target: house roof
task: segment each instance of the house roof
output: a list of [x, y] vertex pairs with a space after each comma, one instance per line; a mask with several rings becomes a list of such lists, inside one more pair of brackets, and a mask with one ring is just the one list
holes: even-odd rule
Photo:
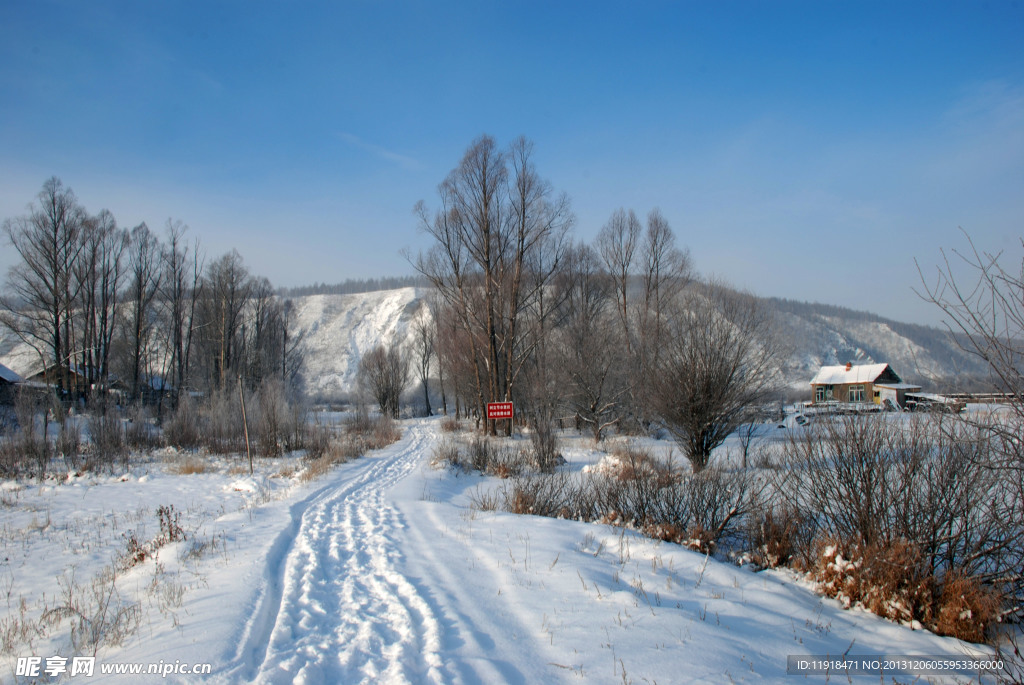
[[[858, 365], [823, 366], [811, 381], [811, 385], [837, 385], [855, 383], [873, 383], [889, 369], [889, 364]], [[890, 373], [900, 382], [895, 373], [890, 368]]]
[[905, 390], [910, 391], [921, 390], [921, 386], [919, 385], [908, 383], [895, 383], [886, 382], [882, 383], [875, 383], [876, 387], [878, 387], [896, 390]]
[[9, 383], [15, 384], [24, 382], [23, 378], [12, 370], [0, 363], [0, 379]]

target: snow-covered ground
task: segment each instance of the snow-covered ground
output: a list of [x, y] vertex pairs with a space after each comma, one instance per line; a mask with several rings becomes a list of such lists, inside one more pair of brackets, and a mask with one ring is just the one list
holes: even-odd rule
[[[187, 538], [160, 548], [155, 556], [117, 575], [111, 607], [136, 611], [139, 628], [119, 646], [99, 645], [95, 676], [64, 677], [66, 682], [195, 682], [194, 675], [102, 676], [99, 664], [211, 664], [208, 682], [313, 683], [565, 683], [796, 682], [787, 672], [787, 655], [898, 654], [961, 656], [991, 653], [985, 648], [896, 625], [862, 611], [845, 611], [788, 572], [753, 572], [610, 526], [479, 511], [468, 506], [475, 492], [498, 485], [493, 479], [430, 468], [433, 445], [442, 438], [437, 420], [402, 421], [403, 439], [388, 448], [336, 468], [320, 480], [302, 483], [297, 458], [260, 461], [254, 478], [241, 460], [220, 460], [204, 473], [176, 474], [188, 456], [165, 452], [117, 477], [77, 477], [64, 484], [8, 483], [0, 495], [0, 585], [6, 596], [0, 627], [6, 641], [9, 627], [63, 603], [62, 588], [74, 584], [86, 610], [93, 577], [101, 590], [112, 585], [103, 569], [122, 564], [127, 534], [149, 541], [160, 534], [155, 508], [173, 504]], [[75, 656], [67, 620], [6, 654], [4, 682], [15, 680], [16, 656]], [[568, 449], [571, 469], [600, 455], [585, 449]], [[116, 627], [110, 607], [104, 615], [111, 631]], [[852, 679], [878, 683], [878, 674]]]

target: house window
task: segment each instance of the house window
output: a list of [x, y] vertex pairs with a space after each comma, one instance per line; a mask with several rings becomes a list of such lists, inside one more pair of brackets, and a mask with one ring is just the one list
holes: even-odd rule
[[833, 399], [833, 385], [820, 385], [815, 387], [815, 402], [819, 403], [829, 401]]
[[862, 385], [852, 385], [849, 390], [849, 395], [848, 402], [865, 402], [865, 387]]

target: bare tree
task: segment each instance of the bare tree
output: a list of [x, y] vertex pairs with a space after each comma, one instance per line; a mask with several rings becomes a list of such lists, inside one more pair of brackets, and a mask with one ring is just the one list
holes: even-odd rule
[[[158, 239], [143, 222], [132, 230], [129, 251], [129, 288], [124, 333], [128, 353], [127, 366], [132, 396], [137, 399], [140, 395], [144, 376], [151, 376], [152, 333], [155, 321], [154, 304], [161, 280], [160, 260], [161, 250]], [[146, 379], [148, 384], [153, 379]]]
[[73, 352], [72, 317], [75, 295], [74, 265], [83, 247], [81, 236], [85, 213], [70, 188], [65, 188], [59, 179], [53, 177], [46, 181], [37, 197], [38, 204], [30, 205], [30, 215], [4, 220], [3, 230], [22, 262], [11, 267], [8, 277], [8, 290], [11, 294], [0, 301], [4, 311], [0, 313], [0, 321], [39, 353], [45, 368], [56, 368], [56, 382], [62, 391], [72, 391], [69, 365]]
[[379, 344], [361, 358], [358, 370], [358, 382], [361, 389], [376, 400], [382, 414], [395, 418], [399, 417], [401, 395], [409, 382], [409, 359], [396, 344], [386, 348]]
[[[943, 312], [945, 325], [964, 351], [979, 358], [989, 368], [992, 387], [1005, 396], [1000, 413], [963, 413], [959, 423], [969, 425], [968, 434], [980, 434], [986, 443], [986, 450], [975, 459], [984, 467], [996, 473], [1012, 492], [1011, 499], [1024, 503], [1024, 444], [1020, 439], [1024, 426], [1024, 261], [1008, 264], [1003, 252], [991, 253], [980, 250], [966, 233], [967, 248], [942, 252], [943, 260], [929, 279], [919, 267], [923, 289], [919, 294]], [[1014, 607], [1007, 613], [1019, 617], [1024, 613], [1024, 576], [1019, 572], [1005, 579]], [[1004, 536], [1022, 529], [1021, 517], [1018, 513]], [[1018, 536], [1015, 540], [1017, 557], [1024, 557], [1024, 549]]]
[[115, 219], [109, 211], [105, 210], [83, 223], [83, 249], [75, 265], [74, 272], [81, 303], [75, 308], [81, 321], [78, 340], [74, 345], [78, 350], [78, 364], [89, 385], [99, 384], [101, 388], [107, 388], [119, 295], [125, 273], [123, 256], [129, 243], [129, 233], [117, 227]]
[[723, 442], [743, 421], [748, 407], [768, 400], [777, 387], [778, 367], [783, 352], [773, 335], [771, 315], [751, 296], [711, 283], [687, 289], [679, 312], [667, 320], [663, 351], [648, 377], [652, 409], [672, 434], [697, 473], [708, 465], [712, 450]]
[[250, 290], [247, 322], [247, 334], [243, 338], [246, 375], [251, 385], [256, 388], [266, 379], [277, 377], [283, 380], [288, 364], [286, 357], [288, 353], [287, 328], [284, 303], [275, 296], [273, 288], [268, 279], [261, 277], [253, 280]]
[[581, 245], [566, 260], [563, 273], [567, 281], [564, 319], [557, 333], [558, 365], [563, 381], [561, 394], [575, 416], [590, 428], [596, 441], [601, 441], [605, 430], [619, 422], [622, 411], [621, 405], [628, 390], [627, 375], [629, 366], [623, 363], [626, 347], [622, 331], [616, 323], [613, 281], [600, 265], [598, 256], [592, 248]]
[[664, 319], [671, 306], [691, 279], [691, 273], [689, 252], [676, 247], [674, 234], [660, 210], [656, 208], [649, 213], [647, 228], [641, 248], [640, 262], [643, 289], [641, 302], [638, 307], [638, 327], [641, 338], [641, 375], [649, 364], [657, 365], [657, 356], [662, 344]]
[[431, 250], [416, 257], [413, 266], [435, 286], [464, 332], [473, 360], [477, 410], [482, 414], [485, 402], [511, 399], [517, 378], [527, 362], [537, 341], [529, 335], [536, 330], [524, 321], [531, 315], [536, 300], [559, 265], [557, 255], [544, 259], [536, 258], [539, 251], [564, 249], [563, 237], [572, 222], [566, 196], [555, 196], [549, 184], [539, 177], [532, 162], [532, 145], [524, 139], [517, 140], [504, 152], [498, 149], [493, 138], [483, 135], [470, 146], [460, 163], [438, 188], [442, 206], [432, 216], [421, 201], [416, 207], [422, 229], [436, 240]]
[[417, 363], [417, 370], [423, 390], [425, 411], [427, 416], [432, 415], [429, 387], [429, 378], [432, 362], [435, 356], [435, 341], [434, 334], [436, 329], [435, 318], [431, 312], [429, 303], [424, 301], [420, 309], [420, 313], [413, 324], [413, 333], [414, 337], [413, 350]]
[[634, 269], [635, 254], [640, 242], [641, 224], [633, 210], [627, 211], [622, 208], [614, 212], [597, 237], [596, 247], [613, 282], [619, 320], [628, 352], [632, 351], [633, 330], [629, 313], [629, 282]]
[[184, 241], [184, 235], [188, 228], [182, 222], [168, 219], [166, 227], [167, 243], [162, 256], [163, 268], [161, 303], [164, 309], [164, 329], [167, 337], [166, 346], [170, 353], [168, 375], [175, 393], [180, 393], [188, 384], [190, 361], [197, 301], [201, 291], [201, 278], [203, 266], [199, 254], [198, 239], [190, 248]]
[[206, 370], [208, 383], [214, 388], [224, 389], [240, 371], [244, 311], [249, 299], [253, 281], [238, 251], [232, 250], [210, 265], [203, 280], [202, 295], [199, 304], [199, 321], [195, 327], [201, 331], [199, 342], [202, 347], [202, 362]]

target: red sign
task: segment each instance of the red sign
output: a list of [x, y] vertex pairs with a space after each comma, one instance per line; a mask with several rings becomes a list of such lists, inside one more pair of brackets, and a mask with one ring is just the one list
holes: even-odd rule
[[487, 420], [502, 419], [513, 419], [513, 402], [499, 402], [497, 403], [487, 403]]

